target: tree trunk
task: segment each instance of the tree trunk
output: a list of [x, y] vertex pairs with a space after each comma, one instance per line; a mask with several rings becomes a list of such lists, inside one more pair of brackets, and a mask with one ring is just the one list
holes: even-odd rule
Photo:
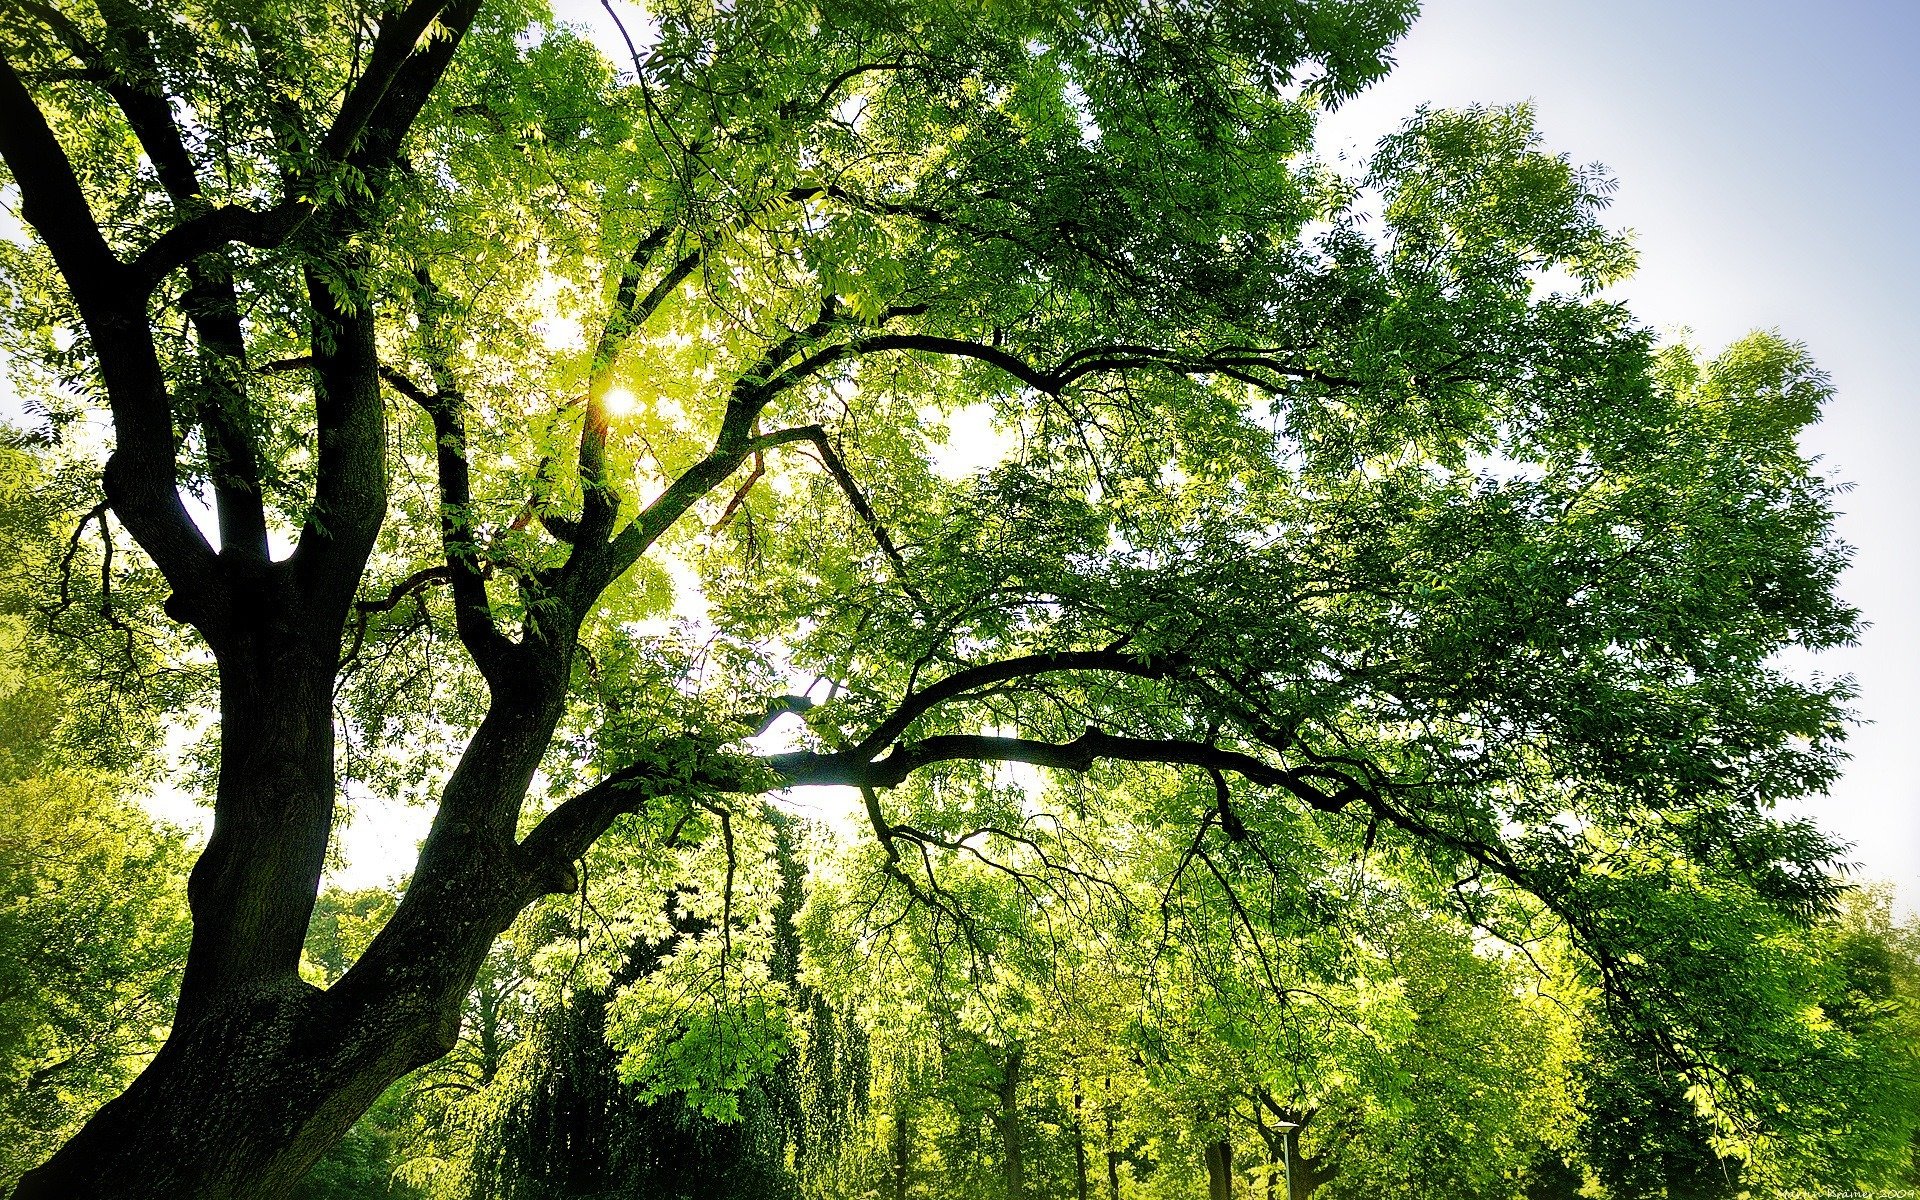
[[1018, 1106], [1018, 1091], [1025, 1048], [1017, 1044], [1009, 1050], [999, 1088], [1000, 1107], [997, 1117], [1003, 1144], [1003, 1164], [1006, 1200], [1025, 1200], [1024, 1148]]
[[[457, 1040], [464, 999], [494, 940], [545, 885], [518, 867], [509, 838], [503, 852], [460, 814], [523, 792], [544, 741], [540, 726], [553, 707], [495, 706], [444, 793], [428, 848], [439, 844], [440, 871], [421, 874], [374, 944], [335, 986], [323, 991], [299, 979], [300, 953], [323, 865], [335, 796], [329, 660], [323, 672], [298, 645], [252, 671], [223, 665], [222, 757], [214, 832], [188, 884], [195, 925], [174, 1026], [163, 1048], [123, 1094], [102, 1107], [54, 1157], [20, 1179], [15, 1200], [184, 1200], [258, 1200], [284, 1194], [392, 1083], [449, 1051]], [[512, 737], [488, 736], [498, 717], [512, 729]], [[455, 846], [469, 853], [455, 869]]]
[[480, 922], [447, 923], [445, 942], [399, 971], [382, 971], [381, 980], [404, 980], [409, 986], [382, 994], [379, 982], [321, 990], [293, 977], [202, 999], [195, 1019], [176, 1023], [166, 1045], [124, 1094], [108, 1103], [47, 1163], [22, 1177], [15, 1200], [131, 1199], [256, 1200], [284, 1194], [393, 1082], [450, 1051], [457, 1038], [465, 989], [494, 939], [521, 905], [477, 890], [471, 911], [491, 914]]
[[893, 1200], [907, 1200], [910, 1171], [910, 1125], [905, 1103], [896, 1101], [892, 1129], [892, 1149], [894, 1173]]
[[1322, 1157], [1304, 1155], [1300, 1147], [1300, 1128], [1286, 1130], [1284, 1134], [1287, 1158], [1289, 1187], [1288, 1200], [1309, 1200], [1313, 1192], [1338, 1175], [1338, 1168], [1326, 1159], [1324, 1148]]
[[1207, 1167], [1209, 1200], [1232, 1200], [1232, 1147], [1230, 1141], [1224, 1138], [1208, 1143], [1205, 1149], [1205, 1158]]
[[1108, 1099], [1103, 1111], [1105, 1139], [1107, 1148], [1105, 1154], [1107, 1177], [1109, 1188], [1109, 1200], [1120, 1200], [1120, 1188], [1119, 1165], [1121, 1156], [1115, 1148], [1114, 1139], [1115, 1135], [1111, 1076], [1105, 1080]]
[[162, 1050], [125, 1093], [109, 1102], [53, 1158], [21, 1179], [15, 1200], [193, 1197], [197, 1200], [267, 1197], [284, 1194], [394, 1080], [445, 1052], [447, 1045], [431, 1038], [431, 1024], [418, 1021], [349, 1022], [323, 992], [297, 980], [218, 1003], [191, 1025], [177, 1025]]
[[1083, 1096], [1079, 1081], [1076, 1077], [1073, 1098], [1073, 1129], [1075, 1160], [1075, 1188], [1076, 1200], [1088, 1200], [1087, 1156], [1084, 1126], [1082, 1118]]

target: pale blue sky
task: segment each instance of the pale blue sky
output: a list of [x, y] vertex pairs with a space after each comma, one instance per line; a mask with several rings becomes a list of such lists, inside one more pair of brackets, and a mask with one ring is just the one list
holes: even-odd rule
[[1807, 808], [1826, 826], [1854, 843], [1862, 877], [1894, 880], [1906, 907], [1920, 910], [1920, 659], [1920, 481], [1920, 397], [1913, 360], [1920, 351], [1920, 137], [1919, 2], [1787, 3], [1780, 0], [1430, 0], [1389, 78], [1327, 121], [1326, 139], [1362, 151], [1420, 103], [1450, 106], [1531, 99], [1551, 147], [1610, 167], [1620, 182], [1610, 219], [1637, 232], [1641, 270], [1617, 291], [1655, 328], [1686, 326], [1711, 350], [1753, 328], [1773, 328], [1806, 344], [1833, 379], [1838, 396], [1803, 445], [1854, 488], [1841, 499], [1840, 531], [1857, 551], [1841, 590], [1871, 623], [1858, 647], [1825, 657], [1819, 669], [1857, 677], [1862, 725], [1851, 738], [1854, 758], [1842, 783]]

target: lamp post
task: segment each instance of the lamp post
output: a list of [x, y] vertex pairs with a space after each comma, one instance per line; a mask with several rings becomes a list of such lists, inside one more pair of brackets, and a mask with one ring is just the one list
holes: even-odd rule
[[1293, 1143], [1288, 1135], [1302, 1127], [1297, 1122], [1279, 1121], [1276, 1126], [1280, 1133], [1284, 1177], [1286, 1185], [1286, 1200], [1294, 1200], [1291, 1154]]

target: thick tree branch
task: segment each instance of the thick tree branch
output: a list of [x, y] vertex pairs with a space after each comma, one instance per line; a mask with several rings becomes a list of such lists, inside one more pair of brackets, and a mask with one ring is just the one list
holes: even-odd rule
[[[291, 563], [316, 624], [338, 630], [346, 618], [377, 534], [386, 514], [387, 482], [385, 409], [379, 392], [380, 373], [373, 313], [365, 303], [342, 303], [335, 295], [323, 266], [307, 268], [317, 450], [313, 500], [299, 536]], [[365, 257], [356, 253], [336, 268], [351, 278], [366, 268]]]
[[433, 424], [436, 446], [436, 463], [440, 497], [440, 528], [445, 565], [454, 601], [456, 631], [484, 677], [492, 684], [505, 668], [513, 644], [497, 627], [488, 597], [471, 513], [471, 475], [464, 419], [464, 399], [456, 392], [427, 392], [398, 372], [383, 366], [380, 377], [423, 409]]
[[649, 799], [692, 792], [766, 791], [785, 786], [841, 785], [875, 790], [899, 786], [912, 772], [947, 761], [1013, 762], [1083, 773], [1102, 760], [1197, 766], [1235, 774], [1259, 785], [1283, 788], [1318, 810], [1338, 813], [1348, 800], [1324, 792], [1298, 773], [1244, 753], [1188, 739], [1158, 739], [1118, 736], [1090, 727], [1074, 741], [1063, 743], [984, 735], [940, 735], [894, 745], [886, 757], [875, 759], [852, 750], [834, 753], [794, 751], [753, 758], [717, 753], [711, 743], [685, 738], [664, 744], [649, 760], [617, 772], [551, 811], [521, 845], [524, 856], [553, 873], [580, 856], [618, 817], [642, 809]]
[[[200, 340], [208, 393], [194, 405], [205, 439], [221, 535], [222, 554], [265, 564], [269, 554], [258, 450], [248, 429], [246, 345], [232, 270], [224, 254], [217, 249], [188, 262], [189, 284], [184, 306]], [[167, 97], [157, 90], [161, 72], [138, 14], [122, 0], [103, 0], [100, 7], [115, 49], [132, 69], [123, 75], [108, 72], [105, 85], [152, 162], [164, 189], [183, 219], [205, 210], [202, 185]]]
[[402, 85], [408, 64], [416, 62], [415, 51], [437, 21], [447, 33], [436, 41], [457, 42], [478, 5], [449, 5], [446, 0], [414, 0], [382, 23], [362, 73], [348, 91], [333, 124], [319, 146], [320, 159], [331, 162], [344, 161], [360, 152], [367, 134], [383, 125], [411, 124], [412, 114], [404, 111], [407, 102], [403, 95], [396, 112], [388, 100]]
[[835, 302], [830, 296], [823, 300], [818, 318], [804, 329], [794, 331], [766, 352], [759, 361], [736, 380], [719, 428], [709, 453], [675, 479], [622, 529], [606, 547], [602, 569], [591, 573], [583, 569], [590, 560], [582, 559], [583, 542], [569, 560], [566, 574], [582, 594], [574, 599], [579, 612], [610, 581], [628, 568], [697, 501], [733, 474], [754, 450], [753, 428], [765, 406], [776, 396], [832, 362], [818, 354], [789, 370], [781, 370], [797, 355], [835, 329]]
[[858, 347], [862, 352], [915, 351], [979, 360], [997, 368], [1034, 390], [1050, 395], [1056, 394], [1061, 386], [1053, 374], [1036, 367], [1019, 356], [997, 347], [964, 339], [922, 334], [885, 334], [862, 339]]
[[682, 260], [685, 271], [672, 271], [656, 286], [643, 309], [638, 297], [640, 277], [671, 233], [671, 225], [662, 225], [639, 242], [623, 269], [614, 301], [595, 347], [590, 367], [577, 460], [583, 496], [581, 518], [569, 522], [575, 534], [568, 540], [593, 552], [610, 536], [621, 499], [605, 472], [605, 448], [609, 425], [605, 397], [611, 385], [613, 367], [629, 333], [643, 323], [655, 304], [699, 261], [697, 254]]
[[116, 307], [125, 307], [126, 286], [131, 280], [129, 270], [111, 253], [68, 158], [9, 60], [0, 54], [0, 152], [21, 190], [23, 216], [46, 242], [84, 313], [113, 297]]
[[210, 251], [235, 243], [268, 250], [282, 245], [318, 209], [311, 201], [294, 197], [263, 210], [230, 204], [216, 206], [177, 224], [148, 244], [133, 260], [130, 275], [146, 295], [165, 275]]
[[869, 758], [893, 742], [923, 715], [935, 707], [985, 687], [1014, 680], [1072, 671], [1105, 672], [1158, 680], [1170, 678], [1179, 663], [1172, 656], [1148, 657], [1131, 656], [1118, 648], [1086, 651], [1063, 651], [1028, 655], [962, 669], [904, 698], [895, 711], [850, 750], [849, 754]]
[[876, 543], [889, 561], [904, 591], [915, 600], [922, 599], [911, 581], [904, 557], [880, 520], [823, 428], [817, 424], [778, 431], [755, 440], [755, 451], [796, 442], [807, 442], [814, 447], [822, 463]]
[[769, 756], [764, 763], [790, 785], [834, 784], [883, 788], [897, 786], [915, 771], [941, 762], [962, 761], [1014, 762], [1084, 773], [1100, 759], [1209, 767], [1237, 774], [1257, 784], [1284, 788], [1314, 807], [1332, 812], [1344, 807], [1345, 801], [1328, 795], [1290, 771], [1244, 753], [1186, 739], [1153, 739], [1118, 736], [1090, 727], [1081, 736], [1066, 744], [988, 735], [935, 735], [924, 739], [896, 744], [884, 758], [870, 759], [851, 752], [823, 753], [800, 751]]
[[364, 174], [388, 167], [479, 8], [479, 0], [416, 0], [382, 25], [365, 70], [348, 92], [341, 109], [306, 170], [291, 175], [286, 198], [263, 210], [228, 204], [214, 207], [174, 226], [152, 242], [135, 258], [132, 273], [146, 292], [170, 272], [219, 247], [235, 242], [266, 250], [282, 245], [321, 210], [311, 195], [321, 178], [347, 164]]
[[1255, 370], [1310, 381], [1332, 389], [1349, 389], [1361, 386], [1357, 380], [1287, 362], [1274, 356], [1237, 349], [1209, 353], [1189, 354], [1144, 346], [1119, 345], [1091, 348], [1074, 353], [1052, 369], [1043, 369], [998, 346], [957, 338], [920, 334], [883, 334], [861, 339], [856, 346], [860, 352], [915, 351], [975, 359], [995, 367], [1038, 392], [1055, 397], [1073, 383], [1088, 376], [1107, 372], [1154, 368], [1184, 375], [1227, 374], [1268, 391], [1277, 385], [1248, 372]]
[[751, 729], [751, 736], [758, 736], [765, 733], [780, 717], [791, 714], [804, 715], [815, 707], [815, 701], [804, 695], [786, 695], [774, 698], [761, 712], [744, 714], [739, 719], [741, 724]]
[[178, 599], [173, 615], [199, 623], [222, 618], [226, 596], [210, 544], [187, 512], [178, 491], [171, 405], [146, 316], [143, 287], [107, 246], [67, 157], [10, 62], [0, 56], [0, 152], [21, 191], [23, 216], [47, 244], [72, 294], [93, 345], [113, 415], [116, 446], [105, 470], [105, 488], [119, 518], [164, 572]]

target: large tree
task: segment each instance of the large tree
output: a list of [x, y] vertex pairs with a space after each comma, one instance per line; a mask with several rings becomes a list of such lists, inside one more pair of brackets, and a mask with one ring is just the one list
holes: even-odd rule
[[[1616, 1016], [1707, 1092], [1734, 1131], [1764, 1111], [1624, 912], [1650, 889], [1715, 885], [1803, 914], [1827, 899], [1826, 843], [1767, 811], [1832, 776], [1845, 689], [1782, 674], [1780, 651], [1848, 639], [1825, 486], [1795, 449], [1826, 388], [1794, 346], [1759, 337], [1708, 364], [1670, 352], [1595, 290], [1630, 268], [1629, 248], [1598, 221], [1608, 181], [1540, 149], [1525, 109], [1418, 114], [1353, 178], [1309, 158], [1315, 112], [1380, 76], [1411, 5], [1354, 0], [1048, 4], [662, 3], [629, 24], [619, 66], [520, 0], [300, 3], [11, 0], [0, 9], [0, 149], [28, 236], [6, 243], [6, 344], [19, 380], [81, 455], [95, 404], [111, 414], [99, 528], [124, 530], [166, 578], [165, 618], [194, 629], [218, 670], [213, 833], [190, 878], [193, 935], [170, 1038], [140, 1077], [20, 1187], [19, 1196], [261, 1196], [283, 1191], [399, 1076], [447, 1052], [493, 939], [535, 899], [580, 887], [576, 862], [619, 819], [654, 821], [668, 843], [703, 833], [729, 855], [763, 792], [806, 783], [856, 787], [895, 895], [966, 921], [938, 867], [965, 854], [1070, 888], [1099, 874], [1072, 859], [1082, 818], [1183, 829], [1197, 847], [1278, 836], [1289, 808], [1345, 822], [1358, 852], [1423, 856], [1457, 884], [1441, 896], [1481, 926], [1540, 911], [1572, 932]], [[344, 796], [424, 795], [437, 807], [404, 898], [365, 951], [331, 987], [301, 979], [301, 949]], [[1198, 807], [1120, 788], [1048, 824], [983, 763], [1083, 774], [1115, 760], [1177, 765], [1212, 798]], [[1005, 452], [969, 475], [944, 437], [992, 424]], [[736, 918], [727, 887], [707, 919], [728, 951]]]

